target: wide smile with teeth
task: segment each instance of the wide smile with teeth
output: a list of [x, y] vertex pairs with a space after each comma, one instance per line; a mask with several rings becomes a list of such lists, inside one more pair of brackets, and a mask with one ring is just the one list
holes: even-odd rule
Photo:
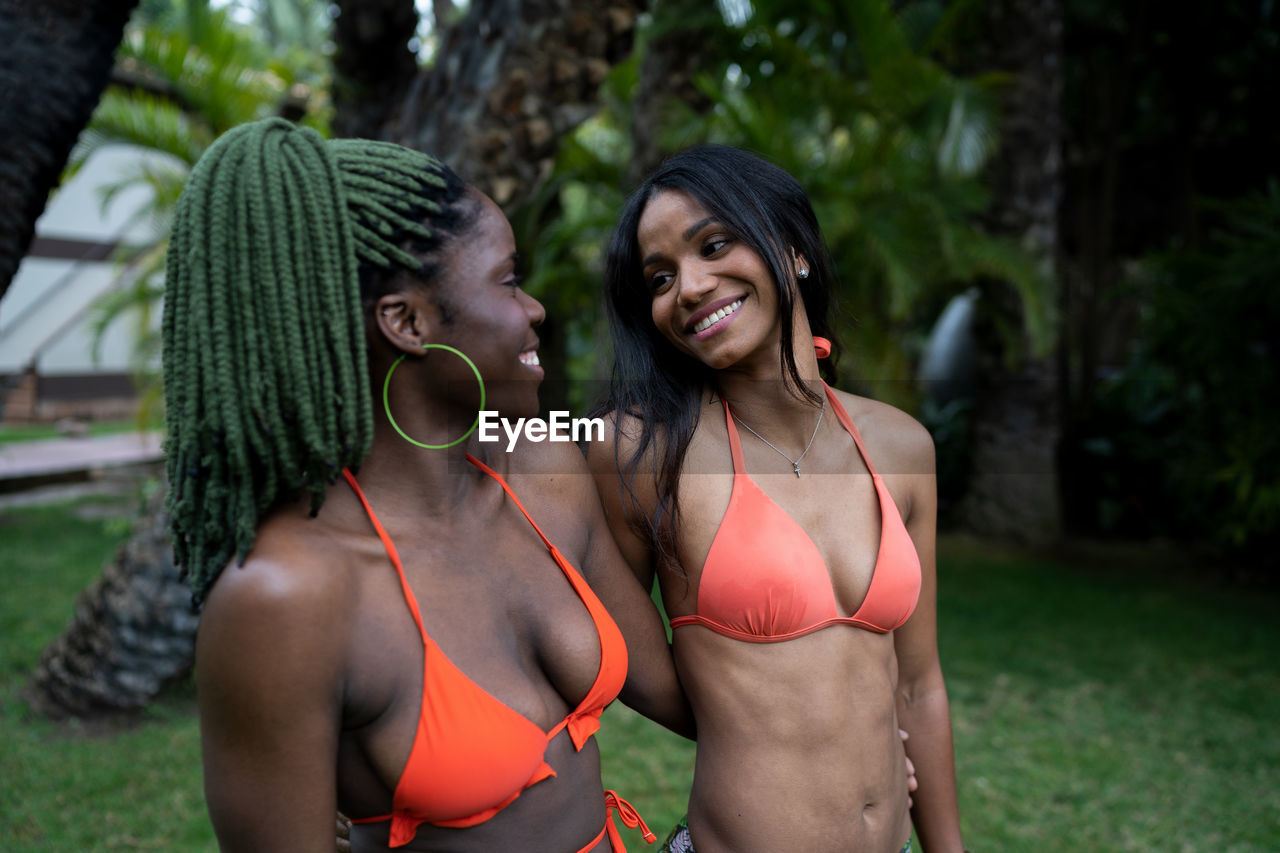
[[698, 333], [703, 331], [720, 321], [733, 314], [743, 303], [743, 299], [739, 298], [730, 304], [712, 313], [696, 323], [693, 329], [694, 333]]
[[537, 352], [533, 350], [530, 350], [519, 354], [518, 357], [521, 363], [530, 366], [541, 366]]

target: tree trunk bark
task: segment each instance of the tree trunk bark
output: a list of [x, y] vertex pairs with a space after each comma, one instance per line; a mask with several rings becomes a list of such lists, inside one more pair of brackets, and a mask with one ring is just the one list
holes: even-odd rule
[[436, 21], [440, 45], [434, 66], [419, 71], [407, 45], [418, 22], [412, 0], [340, 0], [335, 29], [335, 134], [391, 140], [438, 156], [510, 212], [531, 196], [552, 169], [559, 139], [598, 110], [600, 84], [610, 69], [630, 54], [638, 17], [648, 0], [473, 0], [464, 18], [448, 26]]
[[[697, 18], [697, 9], [690, 9], [691, 0], [662, 0], [655, 4], [655, 32], [644, 53], [640, 77], [632, 104], [631, 136], [632, 140], [632, 158], [628, 175], [629, 187], [635, 187], [671, 153], [657, 134], [660, 129], [671, 125], [667, 118], [673, 110], [683, 107], [698, 113], [708, 112], [714, 104], [695, 84], [696, 76], [707, 69], [708, 53], [705, 48], [712, 34], [700, 28], [677, 25], [678, 21]], [[700, 6], [702, 0], [692, 0]]]
[[418, 69], [416, 59], [408, 46], [418, 26], [418, 16], [413, 0], [339, 0], [336, 4], [339, 13], [334, 23], [333, 36], [336, 48], [333, 60], [332, 96], [335, 110], [331, 131], [338, 137], [381, 138], [381, 131], [390, 116], [397, 111]]
[[637, 16], [646, 3], [636, 0], [473, 0], [464, 18], [441, 34], [439, 56], [433, 68], [417, 74], [400, 109], [386, 121], [380, 136], [437, 155], [509, 211], [530, 197], [551, 171], [559, 139], [595, 113], [599, 106], [599, 87], [608, 71], [631, 52]]
[[[996, 317], [1017, 316], [1012, 294], [988, 290], [987, 333], [981, 336], [970, 484], [958, 510], [961, 523], [975, 532], [1036, 542], [1051, 542], [1061, 534], [1061, 505], [1057, 459], [1062, 405], [1058, 365], [1052, 357], [1000, 353], [989, 323]], [[1062, 192], [1063, 119], [1062, 115], [1063, 65], [1061, 0], [995, 0], [987, 5], [984, 25], [986, 54], [977, 60], [982, 66], [1012, 73], [1014, 81], [1005, 101], [1001, 145], [991, 173], [994, 193], [989, 223], [993, 229], [1020, 239], [1041, 260], [1045, 276], [1056, 281], [1059, 249], [1059, 209]]]
[[80, 594], [70, 626], [44, 651], [27, 693], [33, 708], [52, 718], [86, 718], [110, 716], [136, 711], [146, 706], [164, 686], [186, 676], [192, 665], [197, 618], [191, 607], [191, 592], [173, 563], [167, 515], [163, 510], [164, 492], [162, 488], [152, 496], [142, 516], [137, 520], [132, 538], [104, 568], [101, 578]]
[[0, 49], [0, 127], [6, 131], [0, 139], [0, 299], [4, 294], [33, 238], [35, 224], [79, 134], [88, 121], [109, 78], [123, 28], [138, 0], [0, 0], [0, 33], [4, 33], [4, 45]]

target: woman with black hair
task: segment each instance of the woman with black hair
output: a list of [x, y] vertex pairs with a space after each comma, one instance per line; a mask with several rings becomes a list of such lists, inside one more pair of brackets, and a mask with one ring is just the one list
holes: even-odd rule
[[603, 788], [595, 733], [603, 708], [615, 697], [680, 731], [692, 730], [659, 617], [617, 554], [580, 452], [568, 444], [526, 444], [508, 454], [476, 441], [477, 408], [528, 417], [538, 412], [540, 304], [520, 288], [513, 232], [498, 206], [427, 155], [387, 143], [323, 138], [273, 118], [235, 128], [216, 141], [197, 164], [181, 197], [169, 251], [163, 336], [170, 505], [176, 552], [203, 607], [195, 656], [206, 800], [220, 846], [227, 851], [333, 851], [335, 809], [353, 817], [353, 850], [602, 852], [622, 849], [610, 814], [637, 824], [628, 804]]
[[[590, 444], [588, 455], [615, 539], [638, 579], [647, 588], [656, 574], [673, 629], [676, 666], [696, 718], [699, 741], [687, 821], [671, 834], [665, 849], [703, 853], [773, 853], [777, 851], [894, 853], [909, 849], [912, 824], [928, 853], [961, 851], [949, 709], [936, 643], [934, 550], [936, 505], [933, 442], [917, 421], [887, 405], [830, 388], [835, 376], [828, 312], [834, 274], [812, 206], [795, 180], [778, 167], [732, 147], [704, 146], [674, 156], [642, 184], [625, 207], [609, 251], [606, 289], [616, 357], [607, 408], [614, 440]], [[909, 762], [920, 774], [913, 806], [906, 793]], [[910, 731], [905, 762], [899, 727]]]

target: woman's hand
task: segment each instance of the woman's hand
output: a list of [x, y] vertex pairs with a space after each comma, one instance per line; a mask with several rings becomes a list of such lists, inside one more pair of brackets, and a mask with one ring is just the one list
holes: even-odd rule
[[351, 849], [350, 835], [351, 829], [350, 819], [339, 811], [336, 815], [336, 847], [337, 853], [350, 853]]
[[[906, 767], [908, 799], [908, 808], [912, 807], [914, 803], [910, 794], [917, 790], [918, 784], [915, 773], [915, 767], [909, 756], [907, 756], [904, 748], [904, 756]], [[898, 732], [901, 739], [905, 744], [909, 737], [908, 732], [900, 728]]]

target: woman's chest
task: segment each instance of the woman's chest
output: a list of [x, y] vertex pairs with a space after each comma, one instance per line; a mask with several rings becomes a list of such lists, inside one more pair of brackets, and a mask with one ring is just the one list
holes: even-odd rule
[[762, 596], [775, 599], [801, 589], [807, 597], [820, 596], [846, 616], [854, 611], [866, 593], [876, 566], [881, 535], [881, 515], [875, 488], [868, 474], [815, 472], [798, 479], [789, 474], [687, 475], [681, 481], [680, 505], [675, 540], [677, 555], [689, 583], [666, 585], [679, 594], [667, 604], [673, 615], [696, 612], [699, 590], [731, 587], [744, 595], [755, 589]]
[[456, 673], [451, 681], [466, 690], [473, 686], [542, 727], [551, 728], [589, 692], [601, 665], [598, 627], [584, 600], [540, 538], [499, 520], [479, 531], [435, 531], [425, 525], [418, 535], [401, 536], [398, 570], [393, 561], [370, 565], [353, 598], [355, 634], [349, 667], [350, 695], [362, 697], [364, 717], [398, 727], [398, 721], [413, 718], [431, 690], [442, 689], [424, 679], [424, 670], [433, 663]]

